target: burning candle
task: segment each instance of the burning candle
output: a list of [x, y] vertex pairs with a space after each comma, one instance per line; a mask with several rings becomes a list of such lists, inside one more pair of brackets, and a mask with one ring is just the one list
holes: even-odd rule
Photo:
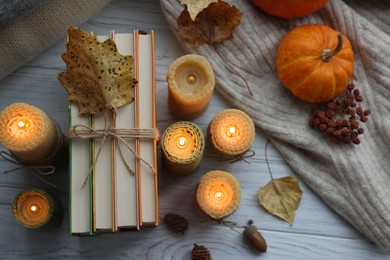
[[167, 74], [169, 101], [169, 107], [172, 112], [180, 117], [188, 119], [193, 118], [201, 114], [206, 108], [212, 95], [215, 83], [215, 79], [213, 70], [210, 64], [205, 57], [193, 54], [188, 54], [176, 59], [170, 66]]
[[39, 108], [23, 103], [14, 103], [4, 109], [0, 114], [0, 143], [10, 151], [15, 158], [19, 161], [27, 163], [32, 163], [52, 157], [57, 153], [63, 141], [63, 136], [56, 123], [52, 120]]
[[190, 122], [182, 121], [173, 124], [166, 129], [162, 138], [162, 154], [163, 164], [168, 172], [179, 175], [186, 175], [191, 173], [196, 170], [199, 165], [204, 151], [205, 143], [202, 130], [196, 125]]
[[216, 115], [211, 122], [208, 128], [208, 135], [212, 148], [224, 157], [234, 157], [242, 154], [249, 150], [253, 143], [255, 135], [255, 129], [253, 121], [247, 114], [240, 110], [234, 109], [226, 109]]
[[214, 219], [221, 219], [231, 214], [238, 208], [240, 200], [240, 185], [238, 181], [234, 176], [229, 173], [223, 171], [215, 170], [208, 172], [202, 176], [197, 187], [196, 194], [196, 200], [197, 204], [202, 211]]
[[51, 230], [59, 226], [62, 220], [63, 215], [63, 211], [59, 201], [48, 193], [40, 189], [29, 189], [24, 191], [17, 195], [14, 201], [13, 206], [13, 214], [18, 223], [24, 227], [32, 229], [44, 230], [45, 231]]

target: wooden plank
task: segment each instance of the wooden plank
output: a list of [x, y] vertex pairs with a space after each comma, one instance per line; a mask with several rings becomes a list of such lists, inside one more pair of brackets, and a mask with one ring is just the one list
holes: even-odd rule
[[[202, 244], [209, 248], [214, 259], [286, 259], [390, 259], [390, 253], [382, 251], [370, 242], [327, 206], [300, 181], [301, 188], [304, 192], [301, 204], [297, 212], [295, 223], [291, 226], [268, 213], [257, 204], [257, 190], [270, 180], [264, 156], [266, 138], [258, 128], [253, 148], [256, 153], [250, 165], [243, 162], [232, 164], [219, 160], [207, 144], [203, 160], [198, 170], [188, 177], [174, 177], [163, 171], [159, 161], [159, 195], [160, 225], [157, 229], [123, 233], [112, 235], [101, 235], [91, 238], [72, 237], [68, 233], [68, 168], [61, 169], [54, 175], [46, 179], [57, 185], [56, 189], [49, 187], [24, 170], [0, 176], [0, 211], [1, 227], [0, 245], [3, 259], [27, 258], [64, 258], [81, 259], [85, 258], [136, 259], [188, 259], [194, 243]], [[157, 123], [160, 133], [178, 119], [169, 113], [167, 104], [168, 96], [165, 76], [171, 62], [184, 53], [180, 46], [165, 22], [158, 0], [116, 0], [96, 16], [81, 26], [87, 31], [93, 31], [98, 34], [106, 34], [113, 28], [119, 33], [135, 29], [154, 29], [156, 36]], [[66, 93], [56, 78], [58, 73], [64, 70], [65, 66], [59, 55], [64, 49], [65, 37], [35, 59], [0, 82], [0, 110], [14, 102], [25, 102], [41, 108], [58, 123], [65, 132], [68, 123]], [[243, 189], [239, 209], [227, 219], [237, 222], [238, 231], [242, 232], [243, 225], [251, 218], [262, 231], [268, 243], [268, 252], [260, 256], [248, 247], [241, 235], [225, 226], [212, 222], [194, 206], [193, 197], [196, 184], [204, 172], [215, 169], [225, 170], [235, 175], [240, 182]], [[64, 222], [60, 228], [52, 232], [46, 233], [25, 229], [18, 225], [12, 216], [11, 209], [14, 196], [22, 190], [29, 187], [39, 187], [52, 191], [61, 201], [65, 208]], [[231, 106], [216, 91], [204, 115], [192, 121], [200, 126], [205, 134], [208, 125], [213, 116], [221, 110]], [[190, 229], [184, 235], [172, 234], [161, 220], [170, 211], [187, 217], [190, 222]], [[270, 145], [268, 153], [270, 165], [275, 178], [294, 174], [274, 148]], [[15, 167], [0, 159], [1, 171]]]

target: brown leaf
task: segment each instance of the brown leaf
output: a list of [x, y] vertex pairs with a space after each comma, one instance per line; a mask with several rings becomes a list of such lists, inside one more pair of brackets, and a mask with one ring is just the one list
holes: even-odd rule
[[206, 43], [213, 44], [222, 42], [233, 38], [233, 29], [240, 24], [243, 13], [234, 6], [232, 6], [224, 1], [218, 0], [218, 2], [211, 3], [197, 15], [195, 20], [193, 21], [186, 7], [185, 9], [178, 18], [179, 35], [180, 35], [196, 47]]
[[292, 224], [294, 220], [295, 214], [300, 202], [302, 196], [302, 192], [299, 186], [298, 180], [294, 176], [290, 176], [271, 180], [268, 184], [261, 188], [258, 193], [258, 198], [261, 205], [268, 211], [272, 214], [286, 221], [290, 224]]
[[210, 3], [215, 2], [217, 1], [215, 0], [182, 0], [180, 1], [182, 5], [186, 5], [187, 7], [187, 9], [190, 15], [192, 20], [196, 20], [195, 19], [199, 12], [200, 12], [207, 7]]
[[87, 33], [78, 28], [70, 27], [68, 30], [68, 36], [69, 40], [66, 45], [67, 51], [61, 55], [67, 67], [67, 71], [59, 74], [58, 78], [68, 93], [68, 100], [75, 102], [79, 108], [79, 114], [93, 114], [108, 109], [117, 108], [133, 101], [132, 89], [137, 82], [133, 77], [133, 65], [134, 61], [132, 56], [124, 56], [118, 53], [116, 46], [113, 40], [109, 39], [103, 42], [99, 42], [96, 35]]

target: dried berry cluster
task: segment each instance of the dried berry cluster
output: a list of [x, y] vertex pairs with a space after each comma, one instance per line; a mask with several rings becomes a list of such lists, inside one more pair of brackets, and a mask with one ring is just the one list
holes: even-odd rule
[[364, 123], [368, 121], [368, 116], [371, 112], [370, 110], [362, 108], [359, 103], [364, 101], [359, 89], [355, 88], [354, 83], [350, 83], [347, 88], [346, 93], [334, 100], [324, 104], [322, 104], [317, 108], [312, 110], [311, 117], [309, 121], [310, 126], [318, 129], [327, 135], [331, 141], [349, 144], [349, 143], [358, 144], [360, 143], [359, 135], [364, 134], [364, 129], [360, 126], [360, 122]]

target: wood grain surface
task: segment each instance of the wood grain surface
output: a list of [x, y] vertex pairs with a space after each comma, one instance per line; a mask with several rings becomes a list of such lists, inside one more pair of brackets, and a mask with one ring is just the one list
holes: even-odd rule
[[[213, 259], [390, 259], [390, 253], [379, 249], [333, 211], [300, 181], [303, 196], [295, 218], [295, 223], [291, 225], [271, 215], [258, 205], [257, 195], [258, 189], [270, 181], [264, 150], [267, 140], [260, 128], [256, 130], [256, 138], [252, 148], [256, 152], [255, 156], [249, 159], [250, 164], [241, 161], [233, 164], [220, 160], [207, 143], [204, 157], [198, 170], [188, 177], [175, 177], [164, 171], [159, 160], [159, 195], [160, 227], [134, 232], [100, 235], [92, 237], [70, 236], [68, 232], [68, 170], [65, 166], [47, 179], [58, 187], [52, 188], [39, 180], [26, 170], [0, 175], [0, 259], [190, 259], [194, 242], [206, 246], [210, 251]], [[156, 45], [157, 98], [157, 126], [162, 133], [171, 124], [180, 120], [169, 113], [166, 73], [170, 64], [184, 53], [165, 22], [158, 0], [115, 0], [96, 16], [80, 26], [85, 30], [100, 34], [107, 34], [112, 28], [118, 33], [131, 31], [137, 29], [155, 31]], [[0, 82], [0, 110], [15, 102], [24, 102], [41, 108], [58, 123], [65, 133], [68, 124], [67, 95], [57, 79], [58, 74], [66, 69], [59, 55], [65, 51], [65, 37], [33, 60], [10, 75]], [[236, 222], [234, 228], [215, 222], [204, 215], [195, 207], [193, 198], [196, 184], [202, 175], [208, 171], [217, 169], [230, 172], [239, 180], [242, 188], [241, 202], [237, 211], [225, 220]], [[64, 220], [60, 228], [50, 232], [40, 232], [26, 229], [19, 226], [12, 216], [12, 203], [16, 194], [28, 187], [40, 187], [52, 192], [60, 199], [65, 209]], [[242, 236], [243, 227], [249, 219], [253, 219], [256, 226], [260, 229], [268, 244], [268, 252], [261, 254], [256, 252]], [[211, 101], [204, 114], [192, 121], [199, 125], [205, 133], [210, 121], [220, 110], [232, 107], [215, 91]], [[188, 218], [190, 225], [189, 230], [183, 234], [173, 234], [163, 223], [162, 218], [170, 211]], [[271, 144], [268, 149], [268, 158], [274, 177], [278, 178], [294, 174]], [[1, 159], [0, 164], [0, 171], [12, 170], [15, 166]], [[158, 151], [160, 160], [161, 147]]]

